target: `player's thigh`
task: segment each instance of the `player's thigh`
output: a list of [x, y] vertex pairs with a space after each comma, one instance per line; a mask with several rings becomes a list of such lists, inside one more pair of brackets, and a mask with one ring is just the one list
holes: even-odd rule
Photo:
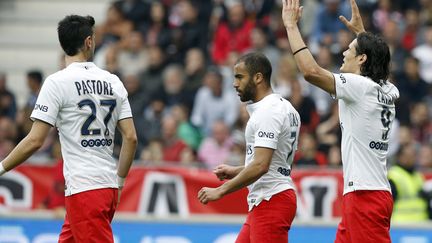
[[[390, 193], [385, 191], [355, 191], [349, 199], [349, 207], [347, 211], [347, 226], [352, 243], [377, 242], [383, 242], [381, 243], [391, 242], [389, 231], [390, 229], [390, 220], [392, 211], [393, 203]], [[350, 193], [346, 195], [352, 194]]]
[[288, 242], [288, 232], [290, 228], [296, 212], [296, 198], [294, 190], [288, 190], [275, 195], [268, 201], [263, 201], [251, 211], [251, 234], [251, 243], [278, 243], [284, 243]]
[[58, 243], [75, 243], [75, 242], [68, 218], [68, 214], [66, 212], [65, 218], [59, 237]]
[[110, 224], [114, 215], [117, 198], [117, 189], [99, 189], [84, 192], [73, 195], [66, 199], [66, 205], [69, 216], [69, 220], [74, 237], [77, 242], [113, 242], [113, 238], [111, 226]]
[[239, 233], [235, 242], [236, 243], [250, 243], [250, 226], [248, 221], [249, 217], [249, 214], [246, 221], [243, 225]]

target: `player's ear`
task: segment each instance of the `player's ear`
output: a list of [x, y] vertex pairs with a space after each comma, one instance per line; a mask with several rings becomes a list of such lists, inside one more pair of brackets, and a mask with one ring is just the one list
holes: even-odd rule
[[259, 72], [254, 75], [254, 80], [256, 85], [264, 81], [264, 78], [261, 72]]
[[92, 36], [88, 36], [84, 41], [84, 42], [86, 49], [91, 49], [94, 41], [94, 38]]
[[359, 54], [359, 59], [360, 65], [361, 65], [367, 61], [367, 55], [365, 54], [361, 54], [360, 56]]

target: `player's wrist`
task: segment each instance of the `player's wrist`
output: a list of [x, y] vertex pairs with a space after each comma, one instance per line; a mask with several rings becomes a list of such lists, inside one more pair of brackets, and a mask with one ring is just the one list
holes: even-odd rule
[[6, 173], [7, 172], [5, 168], [4, 167], [2, 162], [0, 162], [0, 176]]
[[126, 178], [122, 177], [121, 177], [117, 175], [117, 181], [119, 190], [120, 189], [124, 187], [125, 182]]

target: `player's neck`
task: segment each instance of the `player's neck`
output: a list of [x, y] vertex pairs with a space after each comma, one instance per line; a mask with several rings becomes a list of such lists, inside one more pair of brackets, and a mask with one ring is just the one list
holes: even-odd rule
[[65, 59], [66, 66], [70, 65], [71, 63], [78, 62], [87, 62], [89, 61], [88, 57], [83, 53], [81, 52], [76, 55], [72, 56], [67, 56], [66, 54]]
[[273, 90], [269, 87], [270, 88], [262, 89], [257, 89], [257, 92], [255, 97], [254, 102], [258, 102], [264, 98], [265, 97], [273, 93]]

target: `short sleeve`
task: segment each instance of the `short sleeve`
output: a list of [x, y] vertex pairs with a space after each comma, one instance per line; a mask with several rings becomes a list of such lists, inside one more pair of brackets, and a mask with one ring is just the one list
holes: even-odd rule
[[121, 104], [119, 116], [119, 120], [120, 120], [133, 117], [132, 114], [130, 104], [128, 99], [128, 95], [127, 91], [124, 86], [122, 82], [119, 80], [117, 76], [116, 77], [119, 81], [121, 85], [121, 95], [120, 100], [121, 98]]
[[30, 117], [33, 121], [36, 119], [43, 121], [50, 124], [50, 125], [55, 126], [56, 120], [62, 103], [61, 96], [62, 98], [61, 91], [57, 86], [54, 80], [47, 78], [43, 84], [39, 94], [34, 108]]
[[334, 74], [335, 80], [335, 87], [336, 93], [334, 97], [337, 99], [341, 99], [347, 101], [356, 101], [360, 99], [364, 94], [368, 86], [369, 82], [364, 82], [365, 77], [356, 74], [346, 73]]
[[261, 113], [256, 117], [255, 124], [256, 129], [254, 134], [255, 140], [254, 147], [263, 147], [275, 149], [277, 148], [278, 141], [282, 128], [283, 122], [283, 118], [281, 114], [278, 114], [270, 110], [265, 110], [261, 111], [256, 111]]

